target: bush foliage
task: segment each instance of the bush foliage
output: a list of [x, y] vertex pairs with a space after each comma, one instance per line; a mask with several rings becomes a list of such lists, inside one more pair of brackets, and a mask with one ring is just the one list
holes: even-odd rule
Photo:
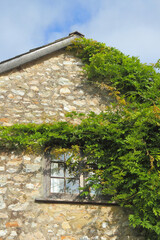
[[24, 125], [20, 124], [7, 127], [0, 127], [0, 149], [27, 151], [42, 152], [57, 146], [64, 148], [70, 148], [73, 146], [79, 146], [87, 158], [87, 163], [96, 165], [93, 175], [90, 178], [89, 185], [96, 189], [100, 189], [104, 195], [108, 194], [112, 195], [112, 199], [122, 206], [130, 209], [132, 213], [129, 217], [130, 222], [133, 227], [142, 227], [146, 232], [146, 239], [160, 239], [160, 138], [160, 107], [159, 103], [160, 97], [160, 75], [155, 69], [159, 64], [149, 65], [140, 63], [139, 59], [135, 57], [130, 57], [125, 55], [116, 49], [105, 46], [105, 44], [83, 38], [75, 41], [70, 49], [75, 55], [81, 58], [84, 64], [84, 71], [87, 76], [87, 80], [93, 84], [97, 84], [106, 88], [116, 97], [117, 101], [107, 108], [106, 111], [98, 115], [91, 113], [83, 118], [74, 112], [67, 115], [71, 117], [82, 118], [81, 125], [74, 125], [68, 122], [56, 122], [52, 124], [28, 124]]

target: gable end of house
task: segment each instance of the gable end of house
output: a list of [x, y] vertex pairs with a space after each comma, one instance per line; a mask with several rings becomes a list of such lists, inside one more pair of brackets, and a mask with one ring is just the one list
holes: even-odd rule
[[80, 37], [84, 37], [85, 36], [77, 31], [70, 33], [68, 36], [57, 40], [49, 44], [36, 48], [32, 49], [29, 51], [23, 54], [19, 55], [15, 57], [4, 61], [0, 63], [0, 74], [6, 72], [22, 65], [33, 61], [52, 53], [53, 53], [59, 50], [63, 49], [68, 46], [72, 44], [72, 41], [76, 38]]

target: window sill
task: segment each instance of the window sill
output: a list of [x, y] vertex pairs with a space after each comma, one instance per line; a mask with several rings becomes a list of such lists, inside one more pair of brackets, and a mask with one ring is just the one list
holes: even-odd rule
[[35, 198], [35, 202], [38, 203], [48, 203], [65, 204], [78, 204], [83, 205], [87, 204], [92, 205], [100, 205], [113, 206], [111, 205], [116, 206], [120, 206], [115, 202], [109, 202], [110, 200], [110, 198], [108, 197], [101, 199], [98, 200], [83, 199], [76, 196], [75, 195], [73, 199], [73, 196], [68, 197], [70, 198], [65, 198], [65, 196], [62, 197], [64, 198], [52, 197], [39, 197]]

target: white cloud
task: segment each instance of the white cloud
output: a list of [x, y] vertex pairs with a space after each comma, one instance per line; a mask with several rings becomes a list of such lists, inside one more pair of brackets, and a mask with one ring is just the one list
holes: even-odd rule
[[68, 21], [72, 16], [69, 10], [69, 5], [67, 1], [61, 0], [57, 0], [53, 1], [49, 0], [2, 0], [1, 6], [0, 23], [0, 33], [1, 31], [0, 39], [1, 53], [0, 60], [8, 58], [21, 53], [30, 49], [46, 43], [46, 39], [45, 34], [48, 28], [51, 27], [54, 29], [56, 25], [61, 26], [66, 22], [66, 18]]
[[160, 18], [159, 11], [160, 13], [160, 3], [156, 0], [136, 0], [132, 1], [126, 0], [121, 1], [107, 0], [103, 0], [103, 6], [99, 10], [95, 16], [91, 18], [88, 22], [84, 24], [80, 24], [73, 26], [73, 29], [77, 28], [86, 35], [86, 37], [92, 38], [106, 43], [107, 45], [115, 47], [122, 51], [126, 54], [137, 56], [144, 62], [156, 62], [160, 56], [159, 48], [160, 36], [159, 28]]
[[1, 0], [0, 27], [0, 50], [1, 48], [0, 60], [3, 60], [25, 52], [32, 48], [54, 41], [55, 39], [67, 36], [69, 32], [77, 30], [89, 37], [106, 43], [107, 45], [115, 47], [127, 54], [139, 56], [143, 62], [155, 62], [160, 56], [158, 49], [159, 49], [160, 36], [159, 28], [160, 18], [160, 0], [125, 0], [121, 1], [117, 0], [67, 0]]

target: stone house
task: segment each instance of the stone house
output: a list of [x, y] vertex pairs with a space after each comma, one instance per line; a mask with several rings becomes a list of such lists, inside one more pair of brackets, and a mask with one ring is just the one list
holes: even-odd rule
[[[132, 240], [141, 240], [144, 238], [129, 226], [126, 211], [115, 204], [82, 202], [81, 201], [75, 202], [73, 198], [63, 199], [48, 197], [47, 191], [52, 192], [52, 197], [61, 191], [63, 196], [63, 190], [67, 185], [69, 194], [77, 192], [78, 184], [67, 183], [67, 177], [63, 176], [60, 181], [56, 174], [63, 174], [64, 169], [54, 173], [54, 166], [59, 163], [53, 161], [53, 167], [51, 176], [47, 176], [48, 181], [43, 174], [43, 170], [47, 167], [51, 168], [51, 164], [46, 166], [46, 159], [42, 156], [29, 155], [12, 152], [9, 153], [2, 150], [0, 154], [0, 240], [4, 239], [27, 240]], [[39, 124], [44, 122], [51, 123], [56, 120], [61, 121], [66, 121], [65, 113], [73, 111], [88, 113], [92, 111], [98, 114], [110, 103], [110, 97], [94, 89], [91, 85], [89, 86], [83, 81], [85, 77], [82, 71], [82, 61], [66, 51], [66, 47], [71, 44], [73, 39], [77, 37], [84, 37], [79, 32], [75, 32], [64, 38], [47, 45], [31, 50], [28, 52], [0, 63], [0, 124], [3, 126], [9, 126], [16, 123], [34, 123]]]

